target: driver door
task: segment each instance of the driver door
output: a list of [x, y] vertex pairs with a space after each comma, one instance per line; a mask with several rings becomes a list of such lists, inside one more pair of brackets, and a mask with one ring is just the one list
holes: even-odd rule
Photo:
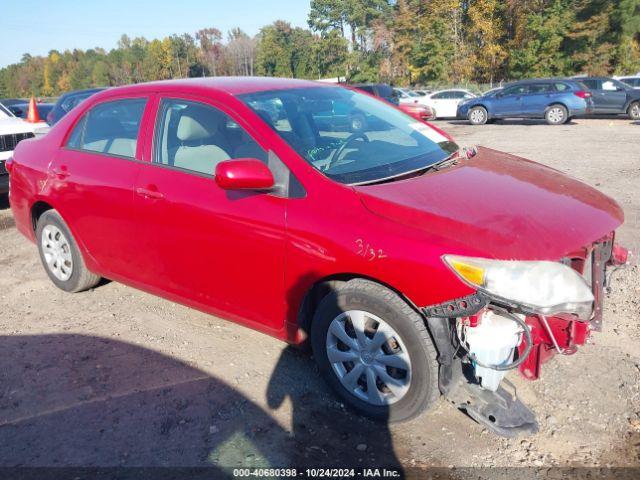
[[160, 98], [156, 119], [152, 160], [142, 165], [135, 190], [135, 207], [139, 223], [137, 268], [147, 286], [205, 310], [273, 330], [282, 329], [285, 315], [284, 290], [285, 216], [288, 198], [274, 193], [227, 191], [220, 188], [213, 179], [216, 165], [225, 160], [236, 158], [256, 158], [269, 164], [270, 154], [243, 128], [230, 111], [199, 98], [165, 98]]

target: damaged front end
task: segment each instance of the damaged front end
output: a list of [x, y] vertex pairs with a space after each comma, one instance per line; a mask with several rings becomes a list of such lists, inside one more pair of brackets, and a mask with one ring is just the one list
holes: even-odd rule
[[628, 251], [615, 244], [613, 232], [597, 242], [567, 256], [558, 262], [542, 261], [503, 261], [445, 255], [442, 259], [460, 279], [476, 290], [476, 294], [422, 309], [439, 352], [441, 391], [450, 402], [476, 420], [500, 435], [510, 437], [523, 433], [534, 433], [539, 430], [535, 414], [518, 399], [514, 387], [504, 377], [508, 371], [518, 369], [525, 378], [532, 380], [540, 378], [542, 365], [556, 354], [571, 355], [585, 343], [591, 332], [601, 330], [604, 291], [612, 271], [628, 262]]

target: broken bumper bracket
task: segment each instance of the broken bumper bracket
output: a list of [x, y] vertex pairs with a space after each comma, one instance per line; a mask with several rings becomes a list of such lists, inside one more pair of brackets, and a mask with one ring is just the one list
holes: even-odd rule
[[540, 430], [535, 414], [515, 396], [501, 386], [496, 392], [485, 390], [478, 385], [469, 381], [463, 373], [460, 362], [455, 362], [452, 368], [457, 372], [453, 374], [451, 381], [445, 388], [444, 394], [448, 401], [467, 414], [473, 419], [498, 435], [510, 438], [525, 434], [535, 434]]

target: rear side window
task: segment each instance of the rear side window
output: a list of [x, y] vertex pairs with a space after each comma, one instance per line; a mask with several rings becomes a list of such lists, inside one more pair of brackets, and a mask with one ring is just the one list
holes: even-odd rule
[[503, 90], [503, 94], [504, 96], [513, 95], [520, 95], [524, 92], [526, 91], [527, 87], [526, 85], [513, 85], [515, 86], [508, 87]]
[[380, 98], [381, 97], [385, 97], [383, 98], [392, 97], [394, 94], [393, 90], [390, 86], [384, 85], [380, 85], [377, 87]]
[[553, 90], [551, 84], [541, 83], [537, 83], [539, 84], [532, 84], [527, 87], [526, 93], [535, 94], [537, 94], [549, 92]]
[[451, 92], [443, 92], [436, 94], [431, 97], [433, 99], [447, 99], [451, 98], [450, 93]]
[[70, 148], [134, 159], [136, 151], [139, 128], [146, 103], [146, 99], [129, 99], [102, 103], [92, 108], [76, 125], [66, 145]]
[[570, 86], [566, 84], [562, 83], [555, 83], [554, 86], [556, 91], [560, 92], [564, 92], [565, 91], [570, 90]]

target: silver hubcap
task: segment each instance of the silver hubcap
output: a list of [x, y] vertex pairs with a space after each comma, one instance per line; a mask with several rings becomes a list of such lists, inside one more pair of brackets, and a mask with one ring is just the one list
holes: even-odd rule
[[564, 117], [564, 113], [562, 109], [558, 107], [555, 107], [550, 110], [548, 114], [548, 119], [553, 123], [560, 123], [563, 121]]
[[73, 270], [73, 263], [70, 245], [67, 239], [59, 228], [53, 225], [48, 225], [43, 228], [41, 243], [46, 265], [50, 272], [59, 280], [66, 281], [71, 277]]
[[484, 120], [485, 116], [484, 111], [480, 109], [476, 109], [471, 112], [471, 121], [474, 123], [482, 123]]
[[632, 107], [631, 112], [631, 117], [635, 119], [640, 119], [640, 104], [636, 104]]
[[411, 378], [411, 362], [406, 348], [398, 333], [389, 325], [377, 316], [360, 310], [351, 310], [341, 314], [331, 322], [326, 341], [326, 351], [333, 370], [344, 387], [356, 397], [373, 405], [390, 405], [402, 399], [409, 389]]

